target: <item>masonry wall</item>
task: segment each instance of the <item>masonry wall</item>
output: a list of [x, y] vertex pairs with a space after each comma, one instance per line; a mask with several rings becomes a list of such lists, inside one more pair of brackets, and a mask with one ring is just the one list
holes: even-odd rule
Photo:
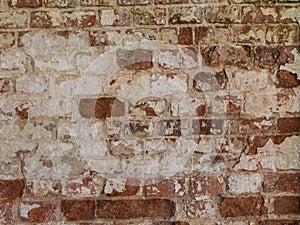
[[300, 147], [299, 82], [300, 64], [299, 30], [300, 2], [295, 0], [61, 0], [0, 0], [0, 224], [37, 224], [160, 225], [300, 225]]

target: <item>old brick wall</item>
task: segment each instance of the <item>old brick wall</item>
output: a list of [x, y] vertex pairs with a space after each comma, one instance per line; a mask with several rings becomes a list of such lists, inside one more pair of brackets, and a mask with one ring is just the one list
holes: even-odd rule
[[170, 225], [300, 225], [300, 118], [299, 83], [300, 63], [299, 28], [300, 4], [297, 0], [9, 0], [0, 0], [0, 224], [33, 224]]

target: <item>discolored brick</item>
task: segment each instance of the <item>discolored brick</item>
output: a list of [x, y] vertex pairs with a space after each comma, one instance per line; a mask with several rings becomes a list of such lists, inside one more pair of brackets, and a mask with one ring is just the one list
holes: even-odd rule
[[200, 119], [198, 120], [193, 120], [192, 124], [193, 130], [193, 134], [198, 135], [211, 135], [222, 134], [223, 132], [224, 120], [220, 119]]
[[10, 0], [10, 5], [13, 6], [23, 8], [21, 7], [37, 8], [42, 6], [42, 0], [20, 0], [14, 1]]
[[166, 179], [168, 180], [164, 180], [155, 182], [155, 180], [146, 181], [145, 194], [150, 197], [174, 197], [172, 196], [182, 197], [184, 196], [186, 192], [185, 187], [185, 179]]
[[15, 220], [14, 211], [14, 206], [12, 202], [10, 201], [0, 201], [0, 216], [1, 214], [0, 222], [4, 224], [14, 224]]
[[20, 205], [20, 215], [22, 222], [28, 222], [39, 223], [52, 222], [56, 220], [56, 205], [51, 203], [43, 202], [32, 201], [28, 202], [21, 202]]
[[124, 107], [124, 103], [117, 99], [112, 97], [101, 97], [103, 98], [91, 99], [81, 99], [79, 105], [79, 112], [82, 117], [89, 118], [93, 118], [104, 119], [107, 117], [119, 117], [124, 115], [125, 108]]
[[121, 49], [117, 51], [117, 61], [118, 65], [122, 68], [126, 67], [124, 68], [131, 70], [143, 70], [148, 69], [153, 67], [152, 58], [152, 51], [148, 50], [141, 49], [133, 50], [121, 50]]
[[202, 23], [203, 17], [203, 8], [199, 7], [182, 7], [178, 8], [170, 8], [169, 11], [170, 14], [169, 19], [169, 23], [172, 24], [191, 24]]
[[191, 179], [191, 192], [194, 196], [211, 195], [223, 194], [225, 191], [225, 183], [223, 178], [222, 177], [202, 176], [197, 176], [192, 178]]

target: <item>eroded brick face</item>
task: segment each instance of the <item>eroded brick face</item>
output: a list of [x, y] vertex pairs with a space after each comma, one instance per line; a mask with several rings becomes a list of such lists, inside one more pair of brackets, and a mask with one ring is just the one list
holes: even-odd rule
[[299, 157], [300, 141], [299, 95], [300, 91], [300, 43], [299, 26], [300, 0], [0, 0], [0, 224], [141, 225], [299, 225], [300, 161]]

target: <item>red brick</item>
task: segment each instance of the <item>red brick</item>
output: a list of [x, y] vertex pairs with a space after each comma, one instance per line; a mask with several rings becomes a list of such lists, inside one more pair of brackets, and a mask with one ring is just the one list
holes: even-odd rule
[[293, 44], [297, 44], [299, 41], [299, 33], [298, 26], [292, 25], [284, 25], [282, 24], [278, 26], [269, 26], [267, 27], [266, 36], [266, 43], [269, 44], [286, 44], [284, 45]]
[[284, 214], [300, 214], [300, 197], [298, 196], [281, 196], [274, 199], [274, 210], [275, 214], [279, 215]]
[[180, 197], [184, 196], [186, 191], [185, 188], [185, 179], [167, 179], [169, 180], [158, 181], [156, 182], [152, 180], [151, 183], [146, 185], [145, 192], [146, 196], [153, 197], [173, 197], [175, 196]]
[[220, 89], [225, 90], [228, 82], [228, 78], [224, 70], [221, 71], [214, 74], [213, 74], [209, 72], [201, 72], [197, 74], [193, 77], [193, 86], [198, 92], [209, 91], [219, 91]]
[[195, 196], [208, 195], [210, 194], [215, 195], [224, 193], [225, 189], [225, 183], [222, 177], [216, 177], [200, 176], [196, 176], [198, 177], [191, 178], [191, 193]]
[[264, 192], [272, 192], [276, 191], [283, 192], [289, 192], [300, 193], [300, 173], [269, 173], [264, 176], [263, 186]]
[[193, 130], [193, 134], [197, 135], [201, 135], [222, 134], [223, 132], [224, 124], [224, 120], [222, 119], [200, 119], [198, 120], [193, 120], [193, 125], [192, 123]]
[[118, 65], [122, 68], [126, 67], [124, 68], [131, 70], [143, 70], [148, 69], [153, 67], [152, 58], [152, 51], [148, 50], [138, 49], [135, 50], [118, 50], [117, 53], [117, 61]]
[[292, 52], [295, 48], [300, 52], [300, 50], [298, 47], [286, 46], [266, 47], [268, 46], [259, 46], [255, 48], [255, 58], [256, 64], [257, 64], [262, 67], [267, 67], [280, 65], [288, 63], [293, 63], [294, 61], [294, 56]]
[[22, 197], [24, 186], [24, 181], [20, 179], [16, 180], [0, 180], [0, 198], [14, 200]]
[[182, 27], [184, 28], [179, 28], [178, 41], [179, 44], [184, 45], [192, 45], [193, 43], [193, 37], [192, 28], [188, 27]]
[[98, 214], [97, 212], [99, 218], [125, 219], [138, 218], [163, 218], [172, 217], [175, 212], [175, 205], [172, 201], [165, 199], [150, 199], [148, 200], [117, 200], [113, 201], [109, 200], [102, 200], [98, 201]]
[[[279, 14], [278, 11], [278, 7], [272, 7], [252, 6], [244, 6], [242, 9], [242, 22], [247, 23], [272, 23], [277, 21], [278, 19]], [[264, 14], [265, 11], [271, 11], [271, 13], [268, 13]], [[274, 16], [275, 14], [275, 18]]]
[[248, 216], [261, 215], [266, 214], [266, 209], [264, 206], [264, 200], [262, 197], [258, 196], [251, 196], [249, 197], [225, 197], [222, 202], [221, 205], [220, 212], [223, 217], [231, 217]]
[[250, 66], [251, 62], [251, 48], [248, 46], [237, 47], [227, 46], [217, 46], [213, 47], [207, 47], [201, 50], [201, 53], [205, 63], [209, 66], [233, 66], [246, 67]]
[[282, 88], [292, 88], [296, 87], [300, 85], [300, 80], [297, 79], [297, 74], [286, 70], [279, 70], [276, 75], [277, 81], [276, 86]]
[[[103, 10], [99, 13], [101, 14], [100, 19], [100, 24], [104, 26], [106, 25], [109, 26], [126, 26], [130, 25], [131, 21], [131, 14], [129, 10], [121, 9], [117, 9], [119, 10]], [[107, 19], [112, 13], [114, 14], [116, 18], [115, 19], [114, 21], [108, 21]]]
[[26, 7], [34, 8], [41, 7], [42, 5], [42, 0], [17, 0], [17, 1], [13, 3], [12, 0], [10, 0], [10, 5], [12, 6], [21, 7], [19, 8]]
[[104, 119], [107, 117], [119, 117], [124, 115], [125, 108], [124, 107], [124, 103], [115, 98], [111, 97], [101, 97], [103, 98], [91, 99], [81, 99], [79, 105], [79, 112], [82, 117], [89, 118], [93, 118]]
[[278, 121], [278, 131], [281, 133], [299, 133], [300, 131], [300, 117], [295, 117], [291, 118], [279, 118]]
[[240, 43], [250, 43], [259, 44], [264, 43], [265, 39], [266, 30], [265, 27], [261, 26], [245, 25], [236, 25], [232, 27], [232, 32], [234, 41]]
[[65, 217], [68, 221], [85, 220], [91, 220], [95, 219], [95, 208], [96, 206], [95, 201], [91, 200], [62, 200], [61, 205], [61, 211]]
[[241, 100], [238, 96], [226, 95], [224, 96], [218, 96], [217, 95], [216, 100], [221, 101], [224, 105], [224, 110], [226, 110], [226, 113], [231, 114], [239, 114], [241, 112], [242, 106], [242, 98]]
[[274, 144], [278, 145], [282, 143], [285, 139], [288, 136], [284, 135], [276, 135], [272, 136], [257, 136], [251, 137], [248, 141], [249, 148], [247, 154], [257, 154], [257, 148], [261, 148], [265, 146], [265, 145], [270, 139]]
[[263, 221], [259, 221], [259, 225], [298, 225], [300, 224], [300, 220], [267, 220]]
[[13, 208], [13, 203], [9, 201], [0, 201], [0, 216], [1, 214], [0, 222], [2, 222], [4, 224], [14, 224], [14, 219], [15, 221], [14, 215]]
[[56, 220], [56, 205], [51, 203], [43, 202], [29, 201], [31, 202], [21, 202], [20, 205], [20, 213], [21, 221], [24, 222], [33, 222], [38, 223], [51, 222]]
[[15, 109], [16, 114], [19, 118], [19, 119], [23, 120], [28, 119], [28, 113], [27, 109], [25, 109], [19, 110], [17, 106]]

